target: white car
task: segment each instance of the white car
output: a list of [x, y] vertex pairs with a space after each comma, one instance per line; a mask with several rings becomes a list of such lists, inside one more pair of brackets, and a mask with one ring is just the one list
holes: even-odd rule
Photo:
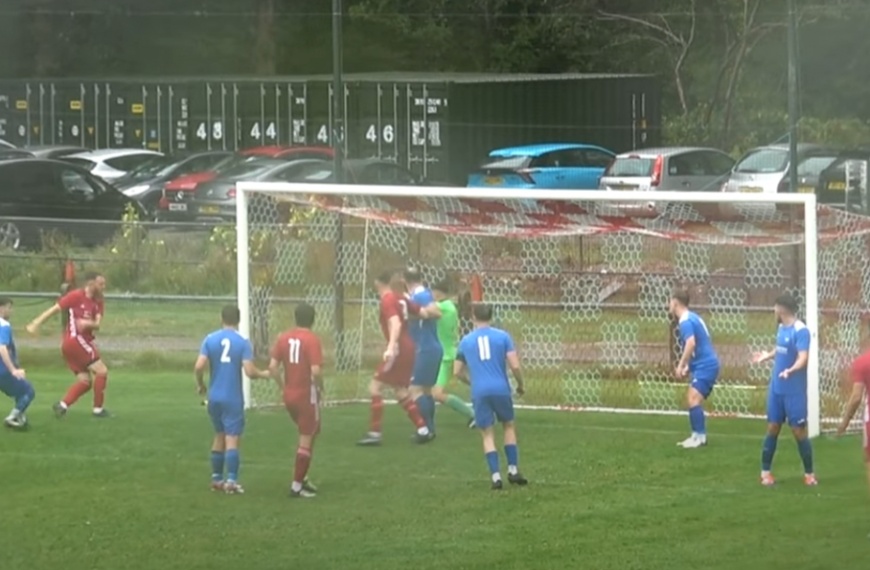
[[[723, 185], [722, 190], [726, 192], [759, 193], [772, 193], [789, 192], [789, 148], [787, 144], [777, 144], [750, 149], [735, 165], [727, 182]], [[838, 152], [819, 145], [800, 143], [797, 149], [797, 167], [800, 185], [798, 191], [811, 193], [815, 191], [815, 186], [822, 171], [836, 160]]]
[[63, 157], [62, 160], [84, 167], [94, 175], [108, 181], [116, 180], [156, 156], [162, 156], [162, 153], [143, 149], [104, 149], [79, 153]]

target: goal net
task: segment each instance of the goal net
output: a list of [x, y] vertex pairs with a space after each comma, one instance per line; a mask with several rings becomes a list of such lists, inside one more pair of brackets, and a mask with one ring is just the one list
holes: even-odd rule
[[[316, 329], [325, 345], [327, 402], [345, 402], [366, 398], [368, 382], [384, 350], [373, 280], [380, 272], [418, 266], [429, 284], [446, 278], [465, 318], [469, 315], [469, 301], [482, 300], [494, 306], [498, 325], [513, 334], [526, 371], [528, 391], [519, 404], [557, 409], [677, 413], [684, 410], [685, 382], [673, 378], [678, 354], [676, 327], [666, 313], [670, 292], [677, 287], [689, 290], [692, 306], [707, 322], [722, 363], [720, 380], [708, 406], [712, 415], [762, 417], [765, 411], [770, 365], [750, 365], [751, 353], [774, 348], [777, 323], [771, 310], [775, 297], [788, 291], [801, 301], [801, 314], [813, 335], [809, 364], [810, 428], [813, 435], [835, 426], [845, 402], [848, 366], [860, 350], [870, 303], [870, 219], [818, 205], [813, 194], [760, 195], [756, 194], [511, 190], [507, 198], [485, 189], [240, 183], [237, 228], [239, 294], [243, 332], [251, 337], [258, 358], [267, 359], [270, 341], [293, 324], [293, 306], [305, 300], [317, 309]], [[280, 404], [280, 395], [271, 382], [247, 382], [246, 399], [252, 408]]]

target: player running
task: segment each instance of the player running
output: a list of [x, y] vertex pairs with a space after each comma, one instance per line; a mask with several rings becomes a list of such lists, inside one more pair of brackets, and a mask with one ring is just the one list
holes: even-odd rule
[[[208, 410], [215, 432], [211, 450], [212, 478], [211, 489], [229, 494], [240, 494], [245, 491], [238, 482], [240, 464], [239, 445], [245, 422], [242, 370], [251, 378], [272, 378], [268, 371], [259, 371], [253, 364], [253, 352], [250, 342], [239, 333], [240, 314], [239, 307], [228, 305], [221, 312], [222, 328], [207, 335], [203, 342], [194, 367], [194, 371], [198, 394], [203, 396], [207, 391], [203, 379], [206, 366], [210, 371], [210, 382], [207, 390]], [[223, 472], [226, 465], [226, 480]]]
[[[290, 498], [312, 498], [316, 496], [316, 489], [306, 478], [311, 461], [314, 441], [320, 430], [320, 402], [323, 389], [322, 359], [322, 347], [318, 336], [311, 330], [315, 319], [315, 310], [313, 306], [303, 303], [295, 308], [295, 321], [296, 327], [281, 334], [272, 348], [269, 372], [276, 380], [283, 394], [284, 405], [298, 429], [299, 437], [295, 460], [294, 475], [290, 491]], [[280, 367], [283, 371], [283, 381], [279, 379], [281, 375]]]
[[432, 287], [432, 292], [441, 315], [437, 322], [437, 333], [443, 352], [439, 372], [436, 383], [432, 390], [432, 394], [435, 400], [449, 407], [466, 418], [469, 428], [474, 427], [474, 414], [471, 408], [458, 396], [447, 393], [446, 389], [453, 372], [453, 364], [455, 360], [459, 338], [459, 314], [456, 304], [448, 297], [450, 287], [445, 279]]
[[674, 372], [679, 379], [690, 375], [690, 383], [687, 393], [690, 425], [692, 432], [688, 438], [676, 445], [686, 449], [698, 448], [707, 445], [704, 404], [713, 391], [719, 374], [720, 364], [708, 328], [701, 317], [689, 310], [689, 294], [684, 291], [677, 291], [672, 294], [669, 304], [669, 312], [678, 320], [681, 355]]
[[775, 484], [771, 468], [782, 424], [787, 421], [793, 432], [804, 468], [804, 483], [812, 487], [818, 483], [813, 471], [813, 452], [807, 429], [808, 409], [807, 384], [807, 367], [811, 337], [810, 332], [804, 323], [797, 318], [798, 304], [792, 296], [785, 293], [776, 299], [774, 309], [779, 324], [777, 332], [775, 349], [768, 352], [755, 353], [753, 363], [761, 363], [774, 359], [768, 396], [767, 411], [767, 433], [763, 441], [761, 464], [761, 484], [769, 487]]
[[45, 321], [60, 311], [64, 311], [67, 316], [62, 345], [62, 354], [67, 365], [77, 379], [68, 390], [63, 399], [52, 406], [57, 418], [64, 417], [71, 406], [93, 386], [93, 416], [100, 418], [110, 417], [109, 412], [104, 408], [105, 394], [108, 378], [108, 368], [102, 360], [95, 342], [95, 333], [100, 329], [104, 312], [103, 292], [106, 286], [106, 278], [98, 272], [89, 272], [84, 275], [85, 287], [68, 292], [55, 304], [27, 325], [26, 330], [34, 335]]
[[837, 430], [837, 435], [842, 436], [848, 428], [859, 406], [864, 402], [863, 427], [863, 437], [865, 457], [867, 469], [868, 484], [870, 484], [870, 399], [866, 399], [870, 393], [870, 350], [867, 350], [854, 361], [851, 370], [853, 385], [852, 391], [844, 412], [844, 416]]
[[524, 384], [519, 361], [512, 338], [507, 332], [491, 326], [493, 311], [490, 305], [478, 304], [472, 309], [474, 330], [461, 340], [454, 365], [454, 373], [462, 381], [470, 385], [476, 425], [481, 432], [486, 460], [490, 471], [493, 490], [501, 490], [503, 486], [499, 466], [499, 459], [495, 444], [494, 425], [496, 421], [502, 423], [504, 434], [504, 451], [508, 466], [508, 483], [522, 486], [529, 482], [518, 471], [518, 452], [511, 387], [507, 371], [509, 365], [517, 384], [516, 391], [518, 395], [524, 395]]
[[431, 391], [437, 381], [443, 356], [443, 350], [437, 333], [437, 320], [441, 315], [431, 291], [424, 285], [421, 273], [416, 268], [408, 268], [403, 275], [411, 302], [421, 309], [414, 314], [419, 319], [411, 324], [410, 330], [415, 346], [415, 358], [411, 386], [411, 393], [428, 428], [431, 439], [435, 436], [434, 418], [435, 414], [435, 401]]
[[6, 426], [15, 429], [26, 429], [28, 423], [25, 413], [35, 396], [35, 392], [31, 383], [26, 380], [25, 370], [19, 367], [10, 319], [12, 312], [12, 299], [0, 297], [0, 391], [13, 399], [15, 403], [11, 413], [3, 420]]

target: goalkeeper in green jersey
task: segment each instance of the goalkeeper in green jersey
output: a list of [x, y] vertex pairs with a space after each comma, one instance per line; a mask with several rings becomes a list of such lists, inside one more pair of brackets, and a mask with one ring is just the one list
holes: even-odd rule
[[470, 428], [474, 427], [474, 414], [472, 408], [456, 395], [448, 394], [446, 390], [447, 385], [453, 374], [454, 362], [456, 358], [459, 339], [459, 313], [456, 305], [449, 297], [449, 284], [445, 281], [441, 281], [431, 288], [433, 295], [441, 312], [441, 316], [437, 321], [437, 334], [443, 349], [443, 355], [436, 384], [432, 390], [432, 396], [440, 403], [446, 405], [466, 418]]

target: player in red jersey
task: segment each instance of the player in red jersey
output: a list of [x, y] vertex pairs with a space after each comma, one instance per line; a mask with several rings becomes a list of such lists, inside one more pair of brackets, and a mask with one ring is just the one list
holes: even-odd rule
[[398, 283], [394, 283], [396, 276], [391, 272], [384, 272], [375, 279], [375, 287], [380, 298], [380, 323], [387, 345], [381, 361], [369, 386], [371, 401], [371, 411], [369, 431], [357, 444], [365, 446], [375, 446], [380, 445], [382, 438], [383, 399], [382, 392], [385, 386], [392, 389], [405, 412], [416, 428], [414, 439], [417, 443], [426, 443], [432, 439], [427, 426], [410, 394], [409, 388], [414, 367], [415, 347], [407, 329], [409, 312], [420, 312], [399, 291]]
[[848, 428], [854, 415], [863, 402], [864, 406], [863, 430], [864, 438], [864, 449], [867, 468], [868, 484], [870, 484], [870, 349], [859, 356], [853, 363], [851, 371], [853, 386], [850, 398], [846, 406], [843, 419], [838, 428], [837, 435], [841, 436]]
[[95, 342], [95, 334], [100, 328], [104, 312], [103, 292], [106, 286], [106, 278], [98, 272], [89, 272], [84, 275], [85, 284], [83, 288], [74, 290], [66, 294], [55, 304], [27, 325], [26, 330], [34, 335], [43, 323], [52, 316], [63, 311], [68, 315], [61, 346], [63, 356], [68, 366], [77, 379], [68, 390], [64, 398], [53, 406], [56, 416], [63, 417], [67, 411], [79, 398], [90, 390], [92, 385], [94, 390], [93, 415], [102, 418], [110, 415], [104, 407], [104, 403], [108, 374], [108, 370], [101, 358]]
[[[284, 405], [297, 426], [299, 437], [295, 461], [294, 476], [290, 492], [291, 498], [312, 498], [316, 496], [316, 489], [306, 478], [311, 461], [314, 441], [320, 430], [320, 401], [323, 388], [322, 349], [319, 338], [311, 329], [315, 320], [315, 310], [313, 306], [303, 303], [295, 308], [295, 321], [296, 327], [281, 334], [272, 348], [269, 369], [283, 394]], [[283, 380], [280, 376], [283, 368]]]

